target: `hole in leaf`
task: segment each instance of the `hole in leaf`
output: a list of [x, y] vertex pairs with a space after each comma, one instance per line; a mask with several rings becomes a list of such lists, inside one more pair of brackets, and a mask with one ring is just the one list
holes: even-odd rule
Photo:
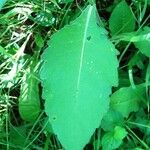
[[89, 42], [91, 38], [91, 36], [88, 36], [87, 39]]

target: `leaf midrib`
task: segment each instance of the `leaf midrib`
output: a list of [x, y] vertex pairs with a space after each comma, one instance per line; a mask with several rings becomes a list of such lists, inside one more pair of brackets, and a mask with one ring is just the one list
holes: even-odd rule
[[92, 6], [90, 6], [87, 16], [85, 26], [84, 32], [83, 36], [82, 45], [80, 56], [80, 62], [79, 67], [77, 80], [76, 91], [77, 91], [76, 94], [76, 100], [78, 97], [79, 92], [78, 92], [80, 88], [81, 75], [83, 64], [84, 55], [85, 47], [86, 40], [88, 27], [89, 25], [90, 18], [92, 13], [92, 11], [94, 7]]

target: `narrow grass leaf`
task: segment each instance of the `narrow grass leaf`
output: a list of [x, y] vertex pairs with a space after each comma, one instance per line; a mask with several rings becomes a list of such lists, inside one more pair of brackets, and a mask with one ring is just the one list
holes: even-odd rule
[[73, 2], [73, 0], [61, 0], [61, 3], [68, 3]]

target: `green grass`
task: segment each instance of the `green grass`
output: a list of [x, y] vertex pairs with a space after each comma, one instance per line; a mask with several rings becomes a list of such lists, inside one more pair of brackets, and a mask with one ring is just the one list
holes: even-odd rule
[[[41, 80], [39, 75], [39, 71], [43, 63], [40, 58], [41, 55], [48, 46], [47, 42], [51, 37], [51, 35], [61, 29], [79, 16], [84, 9], [89, 3], [88, 1], [84, 0], [75, 1], [67, 3], [56, 2], [55, 0], [8, 0], [4, 6], [0, 13], [0, 97], [0, 150], [54, 150], [63, 149], [59, 140], [53, 131], [44, 107], [45, 101], [42, 97], [43, 89], [41, 85]], [[150, 101], [149, 92], [150, 78], [150, 52], [146, 49], [150, 44], [149, 37], [150, 27], [150, 18], [149, 11], [150, 9], [149, 0], [143, 0], [139, 1], [131, 0], [127, 0], [127, 5], [130, 9], [133, 16], [133, 22], [135, 22], [135, 27], [132, 23], [128, 29], [124, 28], [126, 20], [128, 21], [128, 16], [124, 19], [122, 24], [117, 24], [122, 18], [121, 14], [117, 13], [118, 15], [113, 18], [112, 28], [109, 25], [111, 15], [117, 5], [119, 5], [120, 0], [110, 1], [98, 0], [96, 1], [98, 13], [101, 17], [103, 25], [109, 34], [109, 38], [113, 43], [119, 52], [118, 56], [119, 66], [118, 70], [119, 74], [119, 86], [113, 88], [113, 93], [110, 97], [110, 110], [103, 119], [101, 127], [97, 128], [93, 134], [89, 142], [84, 149], [87, 150], [98, 150], [103, 148], [103, 150], [112, 150], [106, 145], [105, 141], [112, 141], [112, 147], [115, 146], [120, 150], [150, 150]], [[26, 99], [26, 97], [20, 97], [24, 94], [31, 99], [31, 103], [38, 113], [36, 117], [26, 118], [19, 112], [20, 107], [19, 100], [22, 99]], [[123, 101], [130, 101], [116, 108], [115, 103], [119, 103], [119, 98]], [[32, 100], [35, 95], [39, 98], [38, 102]], [[117, 28], [121, 30], [121, 32], [114, 34], [116, 32], [113, 28]], [[26, 75], [32, 76], [30, 81], [25, 79]], [[29, 113], [25, 117], [30, 114], [33, 110], [28, 107]], [[28, 86], [22, 93], [22, 88], [27, 85]], [[36, 107], [39, 102], [40, 108]], [[29, 92], [25, 91], [31, 88]], [[118, 109], [122, 107], [125, 110]], [[129, 31], [125, 34], [126, 29]], [[129, 110], [130, 105], [132, 105], [131, 109]], [[32, 65], [34, 61], [36, 63]]]

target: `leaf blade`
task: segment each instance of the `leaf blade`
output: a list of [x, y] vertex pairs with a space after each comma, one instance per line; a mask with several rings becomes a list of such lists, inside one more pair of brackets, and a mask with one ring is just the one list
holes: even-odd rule
[[30, 64], [30, 65], [26, 71], [26, 72], [23, 77], [23, 80], [21, 85], [19, 101], [19, 112], [22, 119], [26, 121], [33, 122], [36, 120], [41, 110], [40, 105], [39, 87], [39, 82], [37, 78], [36, 79], [37, 73], [35, 70], [35, 66], [37, 65], [37, 61], [38, 61], [36, 57], [38, 56], [34, 55]]
[[136, 112], [139, 108], [140, 101], [143, 96], [145, 92], [145, 86], [143, 84], [137, 85], [135, 89], [131, 88], [133, 87], [124, 87], [119, 89], [119, 90], [112, 94], [110, 103], [110, 107], [117, 111], [119, 111], [124, 117], [128, 117], [128, 115], [132, 112]]
[[141, 32], [138, 34], [142, 36], [143, 34], [143, 39], [140, 40], [136, 42], [134, 42], [135, 47], [138, 48], [141, 53], [148, 57], [150, 57], [150, 53], [149, 49], [150, 45], [150, 39], [149, 34], [150, 36], [149, 31], [150, 33], [150, 28], [149, 27], [145, 27], [144, 29], [140, 31]]
[[[98, 127], [103, 116], [108, 109], [109, 99], [109, 95], [111, 92], [111, 85], [117, 85], [118, 80], [117, 75], [117, 71], [118, 63], [116, 57], [116, 50], [112, 44], [107, 38], [105, 29], [97, 25], [96, 11], [96, 7], [89, 5], [76, 20], [69, 25], [65, 27], [61, 30], [54, 34], [49, 42], [49, 46], [43, 54], [41, 59], [44, 60], [44, 64], [41, 70], [41, 76], [43, 88], [43, 97], [46, 101], [45, 108], [53, 127], [54, 131], [66, 149], [73, 150], [79, 150], [83, 148], [90, 138], [96, 127]], [[106, 56], [111, 60], [113, 67], [108, 67], [110, 66], [110, 62], [104, 59]], [[102, 48], [101, 45], [105, 45]], [[84, 135], [81, 133], [85, 133]], [[104, 65], [105, 67], [101, 66]]]
[[122, 33], [130, 32], [134, 30], [135, 26], [135, 20], [131, 11], [128, 5], [125, 0], [124, 0], [120, 2], [114, 9], [110, 17], [109, 22], [109, 28], [111, 32], [112, 35], [116, 35]]
[[113, 131], [105, 133], [102, 139], [102, 150], [112, 150], [116, 149], [121, 145], [122, 141], [125, 137], [127, 134], [127, 130], [126, 132], [125, 128], [118, 126], [116, 126]]

